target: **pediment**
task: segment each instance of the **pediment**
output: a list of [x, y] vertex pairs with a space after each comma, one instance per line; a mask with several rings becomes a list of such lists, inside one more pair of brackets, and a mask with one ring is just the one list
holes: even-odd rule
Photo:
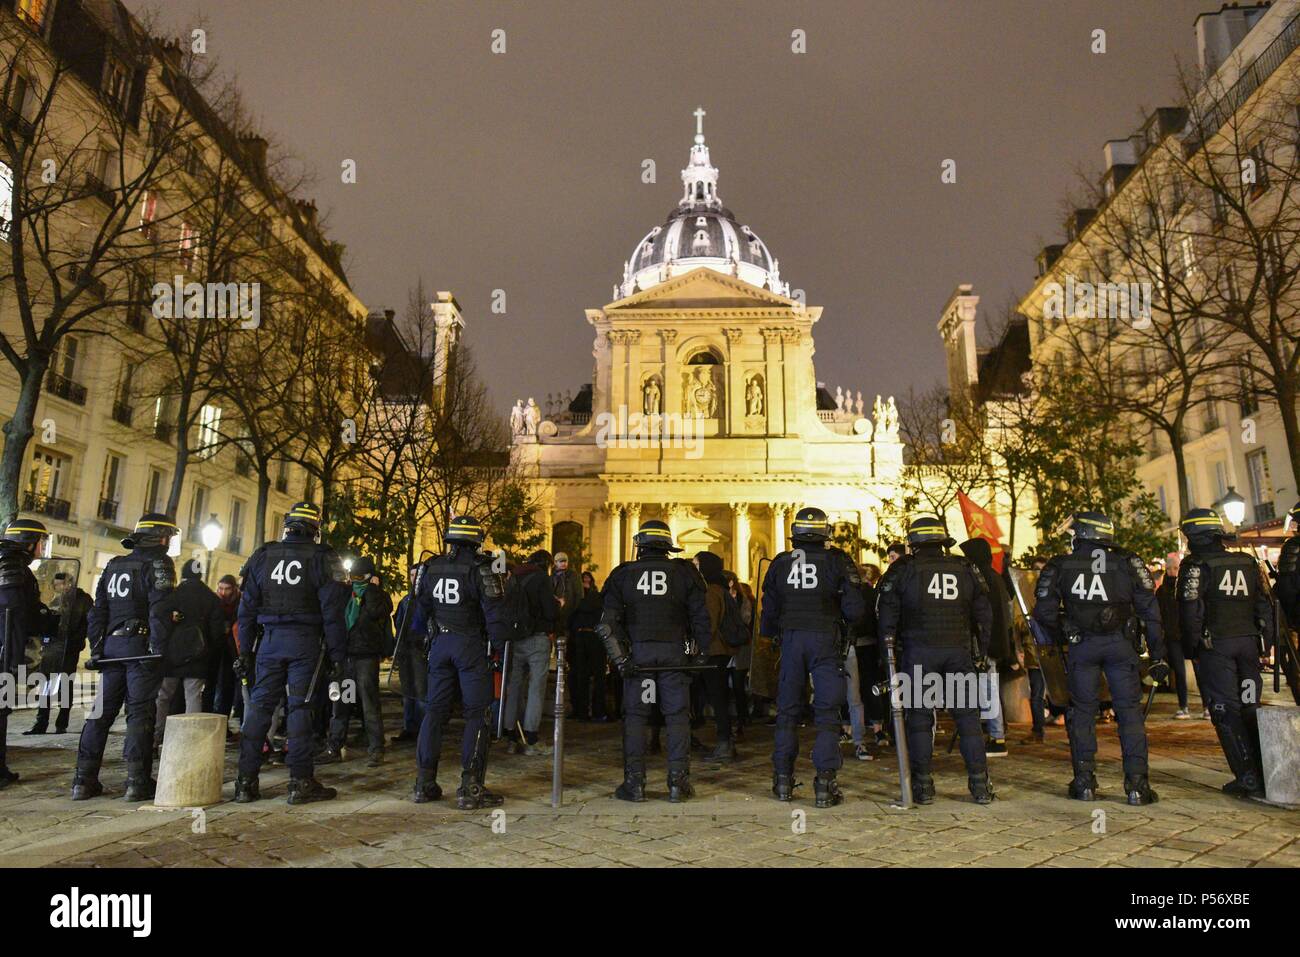
[[603, 310], [607, 315], [626, 311], [698, 309], [803, 309], [799, 302], [707, 267], [700, 267], [689, 272], [607, 305]]

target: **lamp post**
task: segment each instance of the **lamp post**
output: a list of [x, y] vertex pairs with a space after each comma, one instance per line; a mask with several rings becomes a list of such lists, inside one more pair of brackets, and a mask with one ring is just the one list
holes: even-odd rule
[[216, 515], [212, 514], [209, 520], [201, 529], [201, 537], [202, 543], [207, 552], [207, 565], [205, 570], [204, 582], [210, 586], [210, 581], [212, 561], [212, 554], [221, 544], [224, 530]]
[[1234, 486], [1229, 486], [1227, 491], [1217, 504], [1231, 525], [1238, 527], [1244, 522], [1246, 510], [1246, 503], [1243, 497], [1235, 491]]

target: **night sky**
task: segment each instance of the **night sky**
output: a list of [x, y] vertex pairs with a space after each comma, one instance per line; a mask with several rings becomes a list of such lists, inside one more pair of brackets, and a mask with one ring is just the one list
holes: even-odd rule
[[[973, 282], [985, 316], [995, 315], [1030, 283], [1037, 248], [1060, 239], [1064, 198], [1077, 187], [1079, 172], [1100, 176], [1103, 141], [1128, 136], [1151, 110], [1173, 100], [1177, 59], [1195, 63], [1194, 17], [1219, 7], [1217, 0], [988, 0], [793, 4], [786, 2], [384, 2], [360, 0], [166, 0], [159, 15], [171, 34], [181, 35], [205, 17], [209, 52], [237, 80], [261, 127], [317, 174], [312, 193], [328, 219], [331, 237], [347, 245], [346, 267], [355, 290], [370, 309], [403, 308], [410, 286], [453, 290], [467, 316], [469, 341], [503, 414], [514, 398], [573, 388], [590, 380], [592, 333], [582, 309], [605, 305], [635, 244], [675, 206], [694, 128], [693, 110], [700, 104], [722, 201], [769, 245], [786, 280], [826, 311], [815, 329], [817, 379], [872, 395], [925, 387], [943, 377], [944, 359], [934, 324], [956, 283]], [[657, 184], [642, 184], [641, 163], [649, 157], [657, 163]], [[940, 183], [941, 162], [957, 160], [957, 183]], [[506, 315], [489, 312], [494, 288], [506, 291]], [[357, 184], [340, 182], [344, 159], [357, 161]], [[1107, 53], [1090, 52], [1091, 32], [1105, 29]], [[506, 54], [491, 53], [492, 30], [506, 30]], [[791, 53], [794, 29], [806, 31], [807, 53]]]

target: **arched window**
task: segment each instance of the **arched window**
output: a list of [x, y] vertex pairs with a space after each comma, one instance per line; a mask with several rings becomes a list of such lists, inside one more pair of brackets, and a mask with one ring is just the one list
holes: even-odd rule
[[696, 353], [688, 359], [686, 365], [716, 365], [720, 364], [718, 357], [710, 351], [706, 349]]

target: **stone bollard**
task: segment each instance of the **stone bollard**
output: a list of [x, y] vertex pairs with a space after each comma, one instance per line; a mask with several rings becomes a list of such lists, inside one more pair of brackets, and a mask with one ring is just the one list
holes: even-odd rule
[[222, 798], [223, 775], [227, 721], [224, 715], [196, 713], [170, 716], [166, 723], [154, 805], [160, 807], [202, 807], [219, 803]]
[[1288, 706], [1261, 706], [1257, 711], [1266, 799], [1271, 803], [1300, 807], [1300, 707]]

